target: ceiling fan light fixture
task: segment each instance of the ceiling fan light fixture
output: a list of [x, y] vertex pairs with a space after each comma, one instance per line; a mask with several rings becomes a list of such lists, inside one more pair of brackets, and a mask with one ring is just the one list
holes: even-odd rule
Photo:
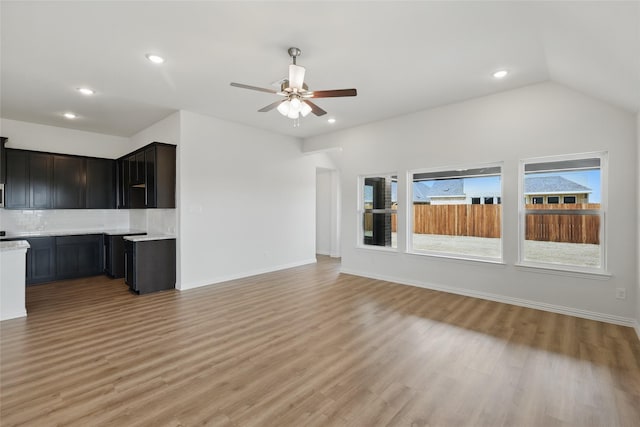
[[290, 101], [290, 108], [299, 112], [301, 108], [301, 103], [300, 99], [296, 97], [292, 97], [292, 98]]
[[289, 113], [288, 113], [287, 117], [291, 119], [298, 119], [300, 114], [299, 110], [290, 109]]
[[288, 100], [286, 100], [284, 101], [278, 105], [277, 110], [284, 116], [288, 116], [290, 109], [290, 101]]
[[306, 102], [302, 102], [302, 107], [301, 105], [300, 114], [303, 116], [301, 117], [306, 117], [312, 110], [311, 106], [309, 106]]

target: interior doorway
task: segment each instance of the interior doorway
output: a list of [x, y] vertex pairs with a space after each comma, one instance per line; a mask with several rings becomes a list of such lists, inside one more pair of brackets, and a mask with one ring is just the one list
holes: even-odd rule
[[334, 169], [317, 168], [316, 175], [316, 253], [320, 255], [328, 255], [335, 258], [340, 257], [340, 202], [339, 179], [338, 171]]

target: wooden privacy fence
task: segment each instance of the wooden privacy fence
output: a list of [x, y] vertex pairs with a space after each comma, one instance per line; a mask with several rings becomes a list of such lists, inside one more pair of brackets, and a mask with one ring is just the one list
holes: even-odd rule
[[539, 210], [548, 211], [540, 214], [532, 213], [527, 213], [525, 221], [525, 240], [531, 240], [576, 243], [599, 244], [600, 215], [594, 213], [576, 214], [546, 213], [550, 211], [575, 210], [600, 210], [600, 204], [594, 203], [589, 204], [532, 204], [526, 205], [526, 209]]
[[[413, 204], [414, 218], [413, 232], [417, 234], [428, 234], [500, 238], [501, 210], [501, 205], [475, 205], [471, 204], [455, 205], [439, 205]], [[526, 218], [525, 231], [527, 240], [599, 244], [600, 216], [595, 214], [545, 214], [527, 213]], [[526, 209], [545, 210], [600, 210], [600, 204], [556, 204], [537, 205], [526, 205]], [[391, 215], [393, 233], [397, 231], [397, 220], [396, 215]]]

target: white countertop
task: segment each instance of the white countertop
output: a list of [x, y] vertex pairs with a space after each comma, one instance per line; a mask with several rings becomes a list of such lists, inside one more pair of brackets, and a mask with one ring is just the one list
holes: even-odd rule
[[18, 240], [14, 241], [4, 241], [0, 242], [0, 252], [10, 251], [25, 250], [25, 251], [30, 247], [29, 243], [25, 240]]
[[139, 233], [146, 233], [142, 230], [128, 229], [71, 229], [69, 230], [50, 230], [26, 232], [13, 232], [7, 231], [5, 236], [1, 236], [0, 239], [10, 239], [21, 238], [36, 237], [61, 236], [95, 234], [119, 235], [123, 235]]
[[127, 240], [135, 242], [150, 241], [156, 240], [160, 240], [175, 239], [176, 237], [175, 235], [159, 234], [146, 234], [148, 235], [129, 236], [125, 236], [124, 239]]

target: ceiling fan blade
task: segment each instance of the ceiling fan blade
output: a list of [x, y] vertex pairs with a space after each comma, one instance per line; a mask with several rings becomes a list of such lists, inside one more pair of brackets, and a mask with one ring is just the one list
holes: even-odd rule
[[282, 99], [284, 100], [279, 100], [272, 103], [258, 110], [260, 112], [267, 112], [277, 107], [281, 103], [286, 101], [286, 99]]
[[231, 86], [241, 88], [253, 90], [269, 93], [275, 94], [277, 91], [273, 89], [266, 88], [262, 88], [254, 86], [238, 83], [231, 82], [230, 84]]
[[295, 89], [302, 90], [303, 88], [305, 72], [306, 71], [304, 67], [292, 64], [289, 67], [289, 87]]
[[313, 91], [312, 98], [321, 98], [336, 97], [340, 97], [357, 96], [357, 89], [340, 89], [338, 90], [331, 90]]
[[319, 116], [325, 115], [327, 112], [318, 106], [314, 103], [308, 100], [306, 100], [302, 102], [304, 102], [310, 106], [314, 115]]

